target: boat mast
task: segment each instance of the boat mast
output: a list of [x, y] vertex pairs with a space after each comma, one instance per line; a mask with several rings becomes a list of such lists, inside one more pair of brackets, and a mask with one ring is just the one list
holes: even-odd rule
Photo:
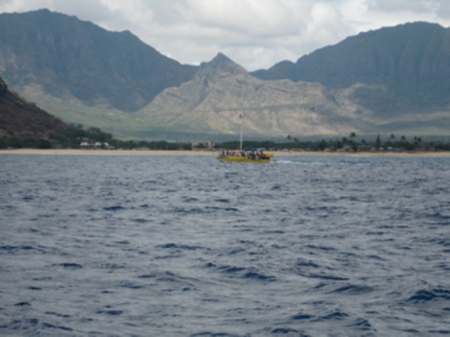
[[240, 151], [242, 151], [243, 138], [242, 135], [242, 119], [241, 117], [240, 132]]
[[241, 113], [239, 117], [240, 121], [240, 150], [242, 153], [243, 141], [243, 137], [242, 133], [243, 127], [243, 92], [243, 83], [241, 83]]

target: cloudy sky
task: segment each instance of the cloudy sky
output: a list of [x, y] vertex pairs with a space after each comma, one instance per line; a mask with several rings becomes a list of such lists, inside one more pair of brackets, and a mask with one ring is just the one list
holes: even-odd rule
[[283, 60], [295, 61], [301, 56], [324, 46], [336, 43], [351, 35], [366, 31], [413, 21], [425, 21], [438, 23], [445, 27], [450, 27], [450, 6], [448, 0], [125, 0], [0, 0], [0, 12], [21, 12], [45, 8], [58, 12], [76, 16], [81, 19], [91, 21], [106, 29], [116, 31], [129, 30], [145, 42], [164, 54], [182, 63], [193, 64], [211, 60], [218, 52], [222, 52], [250, 71], [262, 68], [268, 68]]

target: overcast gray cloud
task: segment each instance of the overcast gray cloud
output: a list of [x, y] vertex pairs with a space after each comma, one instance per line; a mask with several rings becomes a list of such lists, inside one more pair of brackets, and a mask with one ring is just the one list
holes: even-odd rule
[[109, 30], [130, 30], [142, 40], [162, 53], [183, 63], [195, 64], [212, 59], [218, 52], [222, 52], [249, 70], [272, 67], [277, 62], [288, 59], [294, 61], [303, 55], [330, 44], [334, 44], [351, 35], [385, 26], [390, 26], [413, 21], [425, 21], [439, 23], [445, 27], [450, 27], [450, 11], [447, 0], [264, 0], [126, 0], [17, 0], [0, 0], [0, 12], [20, 12], [46, 8], [51, 10], [76, 16], [83, 20], [89, 20]]

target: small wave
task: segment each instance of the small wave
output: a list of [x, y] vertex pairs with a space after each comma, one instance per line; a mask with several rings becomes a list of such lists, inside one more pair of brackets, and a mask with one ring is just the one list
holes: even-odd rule
[[23, 307], [27, 306], [31, 306], [32, 305], [28, 302], [18, 302], [20, 303], [16, 303], [15, 306]]
[[450, 219], [450, 215], [443, 214], [440, 212], [436, 212], [434, 213], [429, 215], [430, 218], [438, 220], [446, 220], [443, 222], [438, 224], [446, 226], [450, 225], [449, 224], [448, 220]]
[[231, 212], [237, 212], [240, 210], [238, 209], [233, 207], [229, 207], [223, 208], [211, 206], [207, 206], [205, 207], [199, 207], [187, 208], [177, 207], [173, 209], [173, 213], [178, 213], [183, 215], [198, 214], [209, 214], [213, 213], [214, 214], [220, 211]]
[[139, 223], [143, 224], [151, 222], [147, 219], [141, 218], [137, 218], [130, 220], [136, 223]]
[[300, 260], [302, 261], [298, 261], [296, 265], [299, 267], [308, 267], [315, 268], [319, 268], [321, 267], [317, 264], [311, 261]]
[[305, 247], [317, 250], [326, 251], [336, 251], [336, 248], [332, 247], [311, 245], [308, 245]]
[[332, 291], [332, 293], [340, 293], [354, 295], [359, 295], [369, 293], [373, 291], [374, 290], [372, 287], [360, 285], [354, 285], [350, 284], [339, 288]]
[[238, 273], [246, 270], [245, 269], [245, 268], [238, 267], [232, 266], [220, 266], [222, 267], [217, 267], [217, 270], [223, 273], [231, 274]]
[[213, 268], [219, 272], [227, 275], [231, 277], [236, 277], [238, 278], [254, 280], [268, 282], [274, 282], [278, 279], [274, 276], [265, 275], [254, 268], [249, 268], [234, 266], [228, 266], [230, 265], [222, 266], [217, 266], [211, 263], [206, 264], [206, 268]]
[[204, 208], [209, 211], [214, 211], [214, 212], [222, 210], [228, 212], [236, 212], [240, 211], [236, 208], [232, 207], [229, 207], [223, 208], [217, 207], [208, 206]]
[[228, 199], [215, 199], [216, 202], [223, 203], [230, 203], [230, 200]]
[[298, 314], [290, 318], [293, 320], [300, 321], [310, 320], [314, 318], [314, 316], [307, 314]]
[[270, 333], [279, 336], [283, 335], [292, 336], [303, 336], [300, 331], [292, 328], [286, 328], [280, 327], [282, 328], [275, 328], [270, 330]]
[[121, 241], [116, 241], [112, 243], [122, 245], [127, 245], [131, 243], [127, 240], [123, 240]]
[[306, 278], [319, 279], [335, 281], [348, 281], [349, 279], [345, 277], [342, 277], [328, 274], [322, 273], [317, 274], [315, 273], [306, 273], [298, 272], [299, 275], [304, 277]]
[[74, 270], [83, 268], [83, 266], [79, 264], [75, 263], [61, 263], [63, 264], [59, 264], [56, 266], [62, 267], [67, 269], [71, 269]]
[[351, 327], [356, 328], [356, 329], [365, 331], [370, 330], [372, 329], [372, 325], [370, 324], [368, 320], [362, 318], [358, 318], [352, 322], [347, 326]]
[[[316, 263], [312, 261], [306, 260], [299, 260], [296, 265], [297, 273], [299, 275], [306, 278], [319, 279], [335, 281], [347, 281], [348, 279], [347, 277], [343, 277], [326, 273], [322, 271], [323, 267]], [[329, 269], [331, 268], [326, 268]]]
[[206, 213], [205, 209], [197, 207], [192, 208], [188, 208], [176, 207], [172, 210], [174, 214], [175, 213], [179, 213], [183, 215], [194, 214], [202, 214]]
[[49, 323], [42, 323], [42, 327], [45, 329], [54, 329], [66, 331], [73, 331], [73, 329], [68, 327], [58, 325], [54, 325]]
[[12, 246], [6, 245], [8, 246], [1, 246], [0, 248], [0, 252], [11, 253], [15, 253], [21, 250], [32, 250], [36, 249], [35, 247], [31, 246]]
[[231, 334], [227, 333], [219, 333], [205, 332], [201, 332], [199, 333], [191, 334], [190, 337], [240, 337], [240, 335]]
[[140, 275], [136, 278], [141, 279], [149, 279], [154, 278], [157, 276], [154, 274], [144, 274]]
[[45, 312], [46, 315], [50, 315], [62, 318], [70, 318], [71, 316], [66, 314], [62, 314], [54, 312]]
[[118, 284], [120, 284], [120, 287], [124, 288], [133, 289], [141, 289], [145, 287], [145, 286], [141, 284], [137, 284], [133, 282], [127, 281], [122, 281]]
[[446, 247], [450, 247], [450, 238], [435, 238], [437, 239], [429, 240], [429, 242], [435, 244], [433, 243]]
[[191, 197], [184, 197], [183, 196], [182, 201], [188, 203], [194, 202], [198, 202], [199, 200], [197, 198]]
[[438, 263], [436, 266], [437, 269], [445, 270], [446, 271], [450, 271], [450, 267], [447, 262], [440, 262], [442, 263]]
[[123, 314], [123, 311], [121, 310], [100, 310], [95, 312], [98, 314], [105, 314], [113, 316], [117, 316]]
[[[180, 276], [180, 275], [173, 273], [169, 271], [166, 271], [162, 273], [158, 273], [155, 277], [158, 282], [168, 282], [170, 283], [183, 282], [187, 283], [188, 282], [188, 278]], [[192, 284], [188, 284], [186, 285], [190, 285]]]
[[436, 289], [428, 290], [422, 289], [413, 294], [407, 301], [407, 302], [416, 303], [421, 303], [428, 302], [436, 300], [450, 300], [450, 290], [438, 288]]
[[101, 262], [103, 263], [98, 263], [94, 264], [99, 268], [101, 269], [112, 270], [117, 270], [126, 268], [126, 264], [111, 263], [107, 262]]
[[179, 245], [174, 243], [169, 243], [165, 244], [156, 246], [156, 248], [169, 249], [187, 250], [192, 251], [201, 249], [205, 249], [204, 247], [198, 246], [183, 245]]
[[276, 277], [272, 276], [265, 275], [257, 272], [252, 271], [245, 273], [242, 278], [249, 279], [259, 280], [263, 281], [274, 282], [276, 281]]
[[239, 209], [231, 207], [230, 207], [223, 209], [227, 212], [238, 212], [239, 210]]
[[6, 245], [4, 246], [0, 246], [0, 255], [3, 254], [15, 254], [22, 251], [30, 252], [33, 251], [44, 254], [48, 253], [52, 251], [55, 251], [56, 249], [39, 245], [34, 246], [32, 245], [17, 245], [19, 246], [11, 245]]
[[40, 291], [43, 289], [41, 287], [37, 287], [31, 286], [27, 288], [33, 291]]
[[119, 205], [116, 206], [106, 207], [103, 208], [104, 211], [114, 211], [112, 212], [124, 210], [125, 208]]
[[269, 231], [264, 231], [261, 233], [268, 234], [285, 234], [286, 232], [282, 230], [267, 230]]
[[450, 335], [450, 330], [429, 330], [430, 333], [438, 335], [438, 334], [441, 335]]
[[320, 317], [319, 317], [313, 321], [317, 322], [333, 320], [343, 320], [349, 317], [349, 315], [345, 313], [338, 310], [325, 315]]

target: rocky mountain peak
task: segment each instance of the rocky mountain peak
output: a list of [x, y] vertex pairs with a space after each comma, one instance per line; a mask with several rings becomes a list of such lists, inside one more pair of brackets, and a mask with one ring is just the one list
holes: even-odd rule
[[210, 62], [203, 62], [200, 67], [199, 74], [204, 75], [211, 75], [214, 73], [225, 75], [230, 75], [247, 74], [247, 71], [241, 66], [222, 53], [218, 53]]

